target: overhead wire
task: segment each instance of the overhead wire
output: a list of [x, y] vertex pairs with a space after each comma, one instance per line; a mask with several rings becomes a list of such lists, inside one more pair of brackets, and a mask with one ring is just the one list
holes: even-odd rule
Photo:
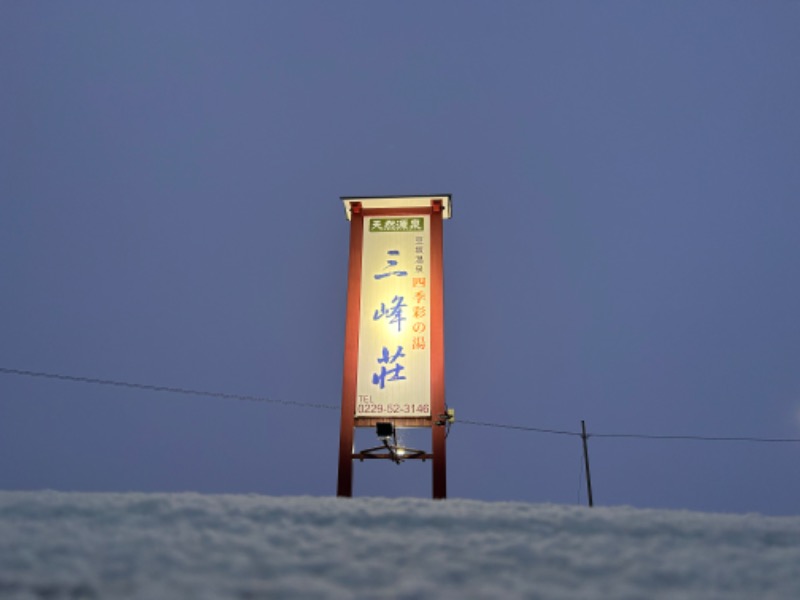
[[505, 424], [459, 419], [457, 423], [478, 426], [497, 428], [517, 430], [533, 432], [544, 433], [559, 435], [576, 436], [581, 437], [580, 433], [573, 432], [569, 431], [534, 427], [530, 426]]
[[103, 379], [16, 369], [0, 367], [0, 373], [10, 374], [75, 382], [130, 388], [151, 391], [218, 398], [225, 399], [257, 402], [311, 408], [338, 410], [339, 406], [327, 404], [275, 399], [262, 396], [245, 395], [175, 387], [146, 384], [115, 380]]
[[665, 440], [688, 440], [718, 442], [746, 442], [769, 443], [800, 443], [800, 438], [771, 438], [747, 436], [713, 436], [691, 435], [669, 435], [647, 434], [623, 433], [594, 433], [586, 437], [607, 438]]
[[[774, 443], [800, 443], [800, 438], [772, 438], [748, 436], [713, 436], [691, 435], [671, 435], [626, 433], [588, 433], [586, 438], [605, 438], [609, 439], [618, 438], [660, 440], [688, 440], [718, 442], [751, 442]], [[580, 432], [550, 429], [495, 423], [459, 420], [459, 423], [506, 429], [511, 429], [536, 432], [582, 437]]]
[[[267, 403], [279, 405], [330, 410], [341, 410], [339, 405], [275, 399], [263, 396], [247, 395], [132, 382], [9, 368], [0, 366], [0, 373], [38, 378], [120, 387], [150, 391], [226, 399]], [[800, 438], [777, 438], [749, 436], [721, 436], [621, 433], [590, 433], [586, 438], [663, 440], [684, 440], [714, 442], [786, 443], [800, 443]], [[530, 426], [472, 420], [458, 419], [460, 424], [509, 430], [578, 437], [583, 435], [579, 432]]]

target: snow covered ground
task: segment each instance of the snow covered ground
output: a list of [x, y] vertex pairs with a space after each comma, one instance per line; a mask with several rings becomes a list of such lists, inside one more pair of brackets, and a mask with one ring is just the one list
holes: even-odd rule
[[277, 598], [571, 598], [743, 598], [800, 598], [800, 517], [773, 517], [650, 510], [448, 500], [363, 498], [353, 499], [182, 494], [21, 492], [0, 492], [0, 599], [140, 598], [145, 599], [200, 598], [272, 599]]

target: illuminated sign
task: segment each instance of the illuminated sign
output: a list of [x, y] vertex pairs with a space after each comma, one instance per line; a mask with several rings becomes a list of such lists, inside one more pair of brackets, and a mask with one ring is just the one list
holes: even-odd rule
[[[368, 459], [389, 459], [397, 463], [413, 460], [432, 461], [432, 498], [446, 499], [446, 419], [449, 412], [445, 400], [443, 282], [443, 221], [452, 217], [451, 195], [342, 197], [350, 229], [346, 316], [337, 491], [337, 496], [350, 497], [353, 491], [353, 462]], [[431, 451], [409, 449], [398, 445], [393, 432], [405, 428], [429, 428], [431, 433]], [[358, 450], [355, 444], [355, 429], [374, 427], [380, 446]]]
[[430, 217], [426, 215], [413, 216], [365, 217], [363, 223], [363, 237], [358, 366], [355, 417], [418, 417], [431, 415], [430, 385]]

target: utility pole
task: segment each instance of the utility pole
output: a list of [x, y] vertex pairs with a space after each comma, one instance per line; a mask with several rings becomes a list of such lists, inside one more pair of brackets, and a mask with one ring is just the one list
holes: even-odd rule
[[588, 442], [587, 444], [588, 437], [584, 420], [581, 421], [582, 432], [581, 437], [582, 437], [584, 458], [586, 477], [587, 483], [588, 503], [589, 507], [593, 507], [593, 497], [591, 479], [588, 450]]

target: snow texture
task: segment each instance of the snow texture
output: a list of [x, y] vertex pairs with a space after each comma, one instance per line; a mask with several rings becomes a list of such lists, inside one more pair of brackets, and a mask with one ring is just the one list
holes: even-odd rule
[[0, 492], [0, 599], [147, 598], [236, 598], [245, 600], [287, 598], [551, 598], [555, 599], [632, 598], [718, 598], [733, 599], [800, 598], [800, 517], [773, 517], [650, 510], [448, 500], [362, 498], [354, 499], [183, 494], [20, 492]]

